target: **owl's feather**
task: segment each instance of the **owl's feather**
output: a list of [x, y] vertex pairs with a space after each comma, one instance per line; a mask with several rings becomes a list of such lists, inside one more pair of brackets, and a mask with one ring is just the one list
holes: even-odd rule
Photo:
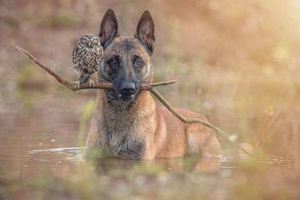
[[82, 35], [76, 45], [74, 46], [73, 53], [73, 59], [74, 69], [75, 71], [78, 75], [80, 84], [82, 84], [90, 82], [90, 79], [93, 73], [94, 73], [99, 70], [98, 69], [100, 62], [102, 61], [103, 49], [100, 43], [99, 37], [94, 35]]

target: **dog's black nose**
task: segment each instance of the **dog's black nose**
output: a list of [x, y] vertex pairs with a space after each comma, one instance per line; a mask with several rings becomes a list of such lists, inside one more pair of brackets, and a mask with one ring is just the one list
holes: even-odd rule
[[134, 82], [125, 81], [121, 83], [120, 92], [123, 96], [130, 96], [134, 94], [136, 90], [136, 86]]

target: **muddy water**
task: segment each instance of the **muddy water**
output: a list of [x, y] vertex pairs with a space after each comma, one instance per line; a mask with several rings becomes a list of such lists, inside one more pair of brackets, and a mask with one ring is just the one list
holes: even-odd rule
[[[280, 158], [261, 160], [253, 165], [244, 164], [245, 166], [237, 164], [242, 160], [247, 162], [247, 158], [236, 155], [223, 155], [216, 158], [203, 159], [193, 158], [166, 160], [158, 160], [150, 162], [141, 162], [108, 158], [89, 162], [85, 161], [82, 156], [83, 150], [84, 133], [87, 132], [90, 113], [88, 104], [94, 104], [94, 93], [83, 93], [80, 97], [73, 94], [68, 94], [57, 92], [52, 95], [49, 91], [45, 94], [40, 92], [36, 94], [26, 93], [19, 97], [3, 99], [0, 120], [0, 199], [102, 199], [98, 196], [105, 197], [103, 199], [146, 198], [150, 199], [163, 198], [181, 199], [187, 197], [202, 197], [208, 199], [221, 199], [229, 197], [234, 194], [242, 198], [246, 195], [264, 197], [269, 195], [269, 191], [265, 192], [256, 187], [249, 195], [242, 187], [249, 188], [247, 180], [258, 174], [263, 177], [272, 177], [275, 173], [277, 178], [292, 170], [290, 163]], [[266, 182], [269, 186], [271, 192], [274, 187], [272, 183]], [[295, 189], [291, 189], [293, 198]], [[254, 183], [261, 184], [259, 179]]]

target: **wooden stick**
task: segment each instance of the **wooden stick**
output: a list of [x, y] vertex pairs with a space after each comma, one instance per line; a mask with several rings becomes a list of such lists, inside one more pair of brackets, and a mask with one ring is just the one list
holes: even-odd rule
[[206, 121], [202, 120], [198, 118], [188, 118], [184, 116], [180, 113], [176, 111], [176, 109], [172, 106], [170, 104], [156, 89], [152, 88], [149, 89], [149, 90], [165, 107], [175, 116], [184, 123], [189, 124], [191, 124], [198, 123], [208, 127], [215, 131], [215, 132], [221, 136], [226, 139], [227, 142], [232, 143], [238, 146], [243, 152], [249, 156], [252, 156], [246, 149], [237, 142], [229, 139], [230, 137], [230, 135], [220, 128]]
[[[69, 89], [73, 91], [75, 91], [87, 89], [112, 89], [112, 85], [113, 84], [104, 82], [102, 83], [97, 83], [93, 86], [89, 85], [90, 84], [80, 85], [80, 87], [74, 87], [76, 86], [68, 81], [67, 81], [62, 78], [57, 74], [49, 68], [49, 67], [42, 63], [30, 53], [24, 49], [12, 43], [12, 46], [16, 48], [17, 50], [30, 59], [36, 64], [57, 80], [60, 83]], [[172, 84], [176, 82], [176, 80], [172, 80], [170, 81], [159, 82], [148, 84], [142, 84], [141, 89], [144, 90], [148, 90], [154, 87]]]
[[[198, 123], [208, 127], [215, 131], [215, 132], [221, 136], [227, 140], [225, 141], [232, 143], [236, 145], [246, 154], [250, 156], [252, 156], [247, 150], [236, 141], [229, 140], [230, 136], [225, 131], [210, 123], [206, 121], [196, 118], [188, 118], [184, 116], [180, 113], [176, 111], [176, 109], [172, 106], [170, 104], [154, 87], [172, 84], [176, 82], [176, 80], [170, 80], [172, 81], [167, 81], [148, 84], [142, 84], [141, 90], [149, 90], [167, 109], [175, 116], [184, 123], [189, 124], [191, 124]], [[20, 47], [19, 47], [12, 43], [12, 46], [16, 48], [17, 50], [30, 59], [53, 77], [60, 83], [62, 84], [69, 89], [73, 91], [83, 90], [84, 89], [112, 89], [112, 84], [110, 83], [98, 83], [93, 86], [87, 85], [89, 84], [83, 85], [79, 86], [81, 87], [76, 87], [71, 83], [67, 81], [62, 78], [48, 67], [37, 60], [34, 56], [24, 49]]]

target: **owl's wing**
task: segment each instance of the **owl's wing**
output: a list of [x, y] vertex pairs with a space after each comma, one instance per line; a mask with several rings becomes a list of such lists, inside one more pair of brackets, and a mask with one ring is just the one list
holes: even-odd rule
[[92, 74], [96, 72], [97, 70], [98, 72], [98, 67], [99, 63], [100, 63], [98, 58], [96, 57], [92, 57], [92, 58], [89, 63], [88, 65], [89, 69], [89, 73]]
[[79, 49], [77, 45], [75, 45], [73, 49], [72, 58], [73, 64], [76, 65], [78, 64], [78, 53]]

